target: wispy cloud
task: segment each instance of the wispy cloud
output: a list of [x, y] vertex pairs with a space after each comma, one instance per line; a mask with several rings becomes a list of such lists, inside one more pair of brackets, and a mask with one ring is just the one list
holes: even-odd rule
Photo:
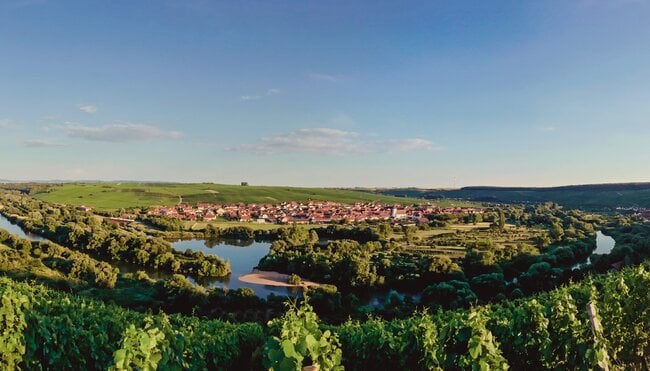
[[277, 89], [268, 89], [262, 94], [244, 95], [240, 96], [239, 100], [242, 101], [252, 101], [261, 99], [270, 96], [276, 95], [281, 93], [281, 90]]
[[23, 140], [23, 145], [27, 147], [60, 147], [65, 146], [65, 144], [49, 140], [43, 139], [29, 139], [24, 141]]
[[240, 97], [241, 102], [242, 101], [247, 101], [258, 100], [262, 98], [262, 96], [258, 95], [244, 95]]
[[556, 127], [552, 126], [542, 126], [544, 127], [539, 127], [538, 130], [542, 132], [546, 132], [548, 133], [556, 131]]
[[420, 138], [394, 139], [371, 139], [366, 135], [356, 132], [332, 128], [321, 127], [323, 128], [306, 128], [284, 133], [280, 133], [260, 138], [256, 143], [244, 144], [230, 148], [228, 150], [253, 153], [264, 155], [288, 153], [312, 153], [334, 155], [362, 154], [396, 152], [419, 151], [429, 151], [440, 150], [431, 141]]
[[182, 137], [183, 133], [176, 131], [168, 131], [146, 124], [117, 121], [108, 125], [97, 127], [87, 126], [75, 123], [67, 123], [61, 127], [66, 134], [71, 137], [92, 141], [117, 142], [146, 141], [146, 140], [170, 138], [174, 139]]
[[78, 106], [79, 110], [88, 114], [92, 114], [96, 113], [98, 109], [97, 106], [89, 104], [85, 104], [87, 105], [80, 105]]
[[17, 126], [17, 124], [13, 121], [9, 119], [0, 119], [0, 129], [5, 128], [3, 129], [13, 128]]
[[323, 73], [318, 73], [312, 72], [308, 74], [308, 76], [311, 80], [321, 81], [334, 82], [340, 82], [344, 79], [341, 76]]
[[435, 151], [440, 150], [443, 148], [434, 145], [434, 143], [428, 140], [420, 138], [408, 138], [406, 139], [394, 139], [386, 140], [380, 143], [386, 147], [387, 151], [396, 152], [419, 151]]

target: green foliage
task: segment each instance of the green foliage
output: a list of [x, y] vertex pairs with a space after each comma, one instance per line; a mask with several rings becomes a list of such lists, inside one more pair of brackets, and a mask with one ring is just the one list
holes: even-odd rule
[[650, 287], [650, 272], [645, 266], [634, 269], [628, 269], [618, 274], [606, 275], [602, 281], [594, 280], [595, 290], [603, 295], [600, 297], [592, 298], [597, 304], [600, 317], [603, 328], [603, 337], [610, 359], [618, 359], [627, 362], [639, 362], [650, 354], [650, 295], [648, 295], [648, 287]]
[[545, 307], [535, 298], [517, 303], [509, 302], [495, 309], [491, 317], [489, 327], [493, 329], [494, 334], [504, 344], [510, 345], [503, 348], [504, 356], [510, 361], [513, 369], [542, 369], [549, 363], [550, 353], [550, 335], [548, 329], [549, 323]]
[[[0, 200], [3, 204], [2, 214], [7, 215], [13, 214], [15, 218], [19, 217], [21, 227], [71, 249], [93, 254], [105, 260], [121, 261], [152, 269], [162, 270], [173, 273], [183, 273], [197, 277], [224, 277], [232, 272], [229, 263], [214, 255], [205, 255], [201, 252], [186, 254], [174, 251], [169, 243], [161, 238], [154, 238], [137, 229], [117, 228], [114, 224], [102, 223], [91, 213], [79, 213], [75, 208], [58, 205], [49, 205], [37, 199], [15, 194], [0, 192]], [[88, 261], [77, 263], [73, 270], [74, 277], [86, 280], [93, 279], [105, 287], [112, 287], [116, 275], [106, 262], [103, 267], [90, 267]], [[18, 248], [26, 253], [31, 245], [28, 240], [26, 246], [21, 242]], [[42, 213], [34, 210], [42, 210]]]
[[[605, 365], [627, 369], [642, 369], [650, 352], [650, 296], [646, 293], [650, 283], [650, 274], [645, 266], [603, 276], [595, 276], [589, 280], [530, 298], [467, 310], [439, 311], [433, 314], [418, 313], [408, 318], [389, 321], [373, 318], [362, 322], [349, 321], [339, 326], [319, 327], [316, 315], [308, 304], [291, 306], [284, 317], [271, 322], [270, 333], [277, 335], [267, 340], [264, 355], [265, 366], [276, 369], [297, 369], [305, 364], [319, 364], [323, 370], [345, 366], [351, 370], [380, 369], [441, 369], [450, 370], [473, 369], [505, 369], [508, 364], [514, 369], [590, 369]], [[4, 368], [41, 369], [106, 369], [110, 366], [146, 369], [147, 365], [167, 370], [238, 369], [256, 368], [260, 364], [252, 361], [254, 350], [263, 346], [265, 336], [260, 325], [249, 323], [237, 325], [182, 316], [147, 315], [53, 291], [36, 285], [22, 284], [0, 277], [2, 342], [2, 360]], [[602, 324], [602, 330], [592, 333], [585, 309], [589, 301], [597, 305], [597, 317]], [[25, 353], [21, 358], [21, 338]]]
[[[261, 326], [253, 323], [241, 324], [231, 324], [213, 320], [203, 320], [193, 317], [154, 315], [146, 315], [99, 302], [86, 300], [48, 290], [41, 286], [17, 283], [5, 278], [0, 278], [0, 291], [3, 295], [3, 304], [1, 321], [13, 321], [14, 325], [5, 332], [4, 323], [0, 337], [7, 336], [24, 339], [24, 354], [20, 367], [27, 370], [62, 369], [106, 370], [110, 366], [143, 369], [157, 362], [159, 369], [172, 370], [188, 369], [193, 370], [225, 370], [250, 368], [252, 355], [255, 349], [263, 345], [264, 335]], [[17, 324], [16, 317], [4, 316], [5, 312], [17, 310], [22, 309], [26, 326]], [[2, 357], [17, 356], [18, 352], [2, 351]], [[5, 296], [19, 299], [11, 301], [9, 309], [5, 307]], [[30, 303], [29, 310], [25, 310], [24, 301], [23, 296]], [[2, 367], [2, 369], [14, 369], [17, 367]], [[14, 358], [15, 365], [21, 358]], [[21, 344], [15, 340], [10, 344]], [[115, 352], [123, 348], [124, 352]]]
[[471, 289], [469, 284], [465, 282], [456, 280], [452, 280], [450, 281], [444, 282], [426, 287], [422, 294], [422, 302], [427, 305], [437, 308], [442, 306], [453, 309], [462, 308], [476, 302], [478, 299], [476, 295]]
[[295, 274], [290, 274], [287, 280], [287, 283], [291, 285], [300, 285], [301, 283], [301, 279], [299, 275]]
[[129, 371], [135, 370], [148, 371], [156, 370], [161, 359], [165, 345], [165, 335], [156, 327], [152, 326], [153, 322], [151, 318], [147, 318], [145, 328], [138, 329], [131, 323], [124, 333], [121, 347], [114, 352], [114, 366], [108, 370]]
[[268, 369], [285, 371], [292, 370], [298, 370], [307, 365], [319, 365], [322, 370], [342, 370], [341, 364], [342, 354], [337, 335], [328, 330], [323, 331], [319, 328], [317, 316], [305, 299], [300, 307], [294, 302], [290, 302], [288, 310], [283, 317], [270, 322], [269, 326], [274, 330], [279, 332], [279, 336], [274, 336], [268, 339], [264, 348], [265, 359], [264, 364]]
[[552, 339], [551, 346], [551, 358], [545, 367], [558, 367], [565, 368], [574, 366], [583, 363], [591, 342], [589, 338], [589, 326], [584, 317], [580, 315], [574, 299], [566, 288], [551, 293], [551, 301], [548, 309], [550, 325], [549, 330]]
[[422, 354], [422, 363], [428, 370], [441, 370], [439, 357], [439, 349], [437, 327], [432, 318], [425, 312], [420, 316], [419, 320], [414, 323], [413, 330], [420, 350]]
[[23, 332], [27, 325], [25, 319], [24, 311], [29, 308], [29, 301], [27, 296], [15, 291], [10, 287], [0, 287], [0, 297], [1, 301], [0, 308], [0, 368], [8, 370], [17, 369], [25, 353], [25, 342]]
[[603, 330], [601, 324], [601, 320], [596, 303], [597, 295], [595, 291], [595, 287], [591, 285], [591, 301], [587, 304], [588, 308], [588, 312], [591, 311], [593, 318], [591, 319], [593, 322], [592, 326], [593, 344], [587, 352], [586, 358], [591, 361], [591, 366], [604, 370], [610, 368], [610, 360], [607, 352], [608, 346], [608, 341], [604, 336]]
[[474, 370], [488, 370], [492, 369], [501, 370], [507, 370], [509, 367], [507, 361], [503, 356], [496, 340], [490, 330], [486, 328], [488, 318], [484, 309], [478, 309], [470, 311], [466, 325], [471, 329], [471, 336], [467, 343], [468, 350], [467, 354], [460, 357], [459, 365], [470, 367]]
[[455, 313], [446, 319], [440, 330], [441, 343], [444, 347], [439, 348], [438, 358], [440, 359], [444, 369], [457, 369], [488, 370], [492, 369], [501, 370], [506, 370], [509, 366], [500, 349], [497, 341], [490, 330], [486, 326], [489, 316], [485, 308], [476, 308], [466, 313], [461, 312]]
[[427, 313], [416, 313], [413, 317], [403, 320], [385, 321], [375, 318], [371, 318], [364, 322], [354, 321], [349, 321], [334, 330], [339, 334], [343, 348], [349, 350], [344, 353], [344, 364], [347, 369], [355, 370], [376, 369], [405, 369], [412, 370], [441, 369], [438, 329], [435, 319]]

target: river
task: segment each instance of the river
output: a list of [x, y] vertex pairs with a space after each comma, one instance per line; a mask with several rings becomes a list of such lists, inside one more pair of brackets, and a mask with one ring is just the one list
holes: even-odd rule
[[[197, 280], [191, 277], [186, 277], [191, 281], [206, 287], [216, 286], [229, 289], [250, 288], [254, 290], [255, 294], [259, 297], [265, 298], [271, 294], [286, 296], [295, 296], [299, 294], [299, 289], [283, 287], [278, 287], [240, 282], [238, 276], [252, 272], [253, 268], [257, 265], [261, 258], [268, 254], [271, 244], [267, 242], [243, 241], [210, 241], [193, 239], [173, 242], [172, 246], [176, 251], [184, 252], [188, 249], [195, 251], [200, 251], [207, 255], [216, 255], [230, 262], [232, 272], [230, 276], [220, 279], [207, 279]], [[19, 225], [13, 223], [0, 213], [0, 227], [17, 236], [34, 241], [46, 241], [47, 239], [35, 234], [23, 231]], [[166, 272], [153, 270], [122, 262], [109, 262], [124, 273], [133, 273], [139, 270], [145, 270], [153, 279], [162, 279], [172, 275]]]
[[175, 250], [184, 252], [188, 249], [195, 251], [200, 251], [207, 255], [215, 255], [230, 262], [232, 272], [229, 277], [222, 279], [211, 279], [198, 281], [192, 280], [206, 287], [215, 286], [232, 289], [246, 288], [250, 288], [254, 290], [257, 296], [265, 298], [272, 293], [278, 295], [287, 296], [294, 296], [299, 293], [299, 289], [272, 286], [248, 283], [243, 282], [238, 279], [239, 276], [250, 273], [263, 257], [269, 253], [271, 243], [267, 242], [241, 241], [225, 240], [227, 241], [214, 241], [198, 240], [194, 239], [174, 242], [172, 246]]
[[4, 215], [0, 214], [0, 228], [7, 230], [10, 233], [18, 236], [22, 238], [28, 239], [32, 241], [45, 241], [46, 239], [40, 236], [36, 235], [32, 233], [23, 231], [19, 225], [13, 223], [8, 219]]
[[572, 269], [579, 269], [591, 263], [591, 255], [596, 254], [602, 255], [609, 254], [615, 246], [615, 240], [610, 236], [605, 235], [601, 231], [597, 231], [596, 240], [596, 249], [592, 253], [586, 260], [575, 265]]
[[[205, 278], [199, 279], [189, 276], [185, 276], [189, 281], [207, 288], [212, 287], [220, 287], [226, 289], [252, 288], [256, 296], [265, 298], [272, 294], [283, 296], [296, 296], [300, 294], [300, 289], [247, 283], [240, 281], [238, 277], [245, 274], [251, 273], [262, 257], [268, 254], [270, 247], [270, 243], [266, 242], [244, 241], [227, 240], [223, 241], [216, 241], [193, 239], [191, 240], [181, 240], [172, 243], [172, 248], [177, 251], [184, 252], [190, 249], [195, 252], [200, 251], [207, 255], [215, 255], [230, 262], [232, 273], [226, 278]], [[169, 272], [148, 269], [132, 264], [121, 262], [110, 262], [124, 273], [134, 273], [139, 270], [144, 270], [152, 279], [163, 279], [171, 276]]]

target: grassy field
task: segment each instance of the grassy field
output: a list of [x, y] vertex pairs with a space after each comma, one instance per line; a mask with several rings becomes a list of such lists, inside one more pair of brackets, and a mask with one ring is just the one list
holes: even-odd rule
[[[45, 192], [37, 193], [34, 197], [49, 202], [76, 205], [83, 205], [104, 210], [159, 205], [174, 205], [180, 202], [194, 204], [198, 202], [221, 203], [277, 203], [289, 201], [305, 202], [311, 200], [320, 200], [344, 203], [367, 202], [398, 203], [405, 204], [425, 202], [421, 199], [396, 197], [359, 191], [327, 188], [310, 188], [267, 186], [251, 186], [208, 184], [126, 183], [70, 183], [50, 188]], [[430, 202], [440, 206], [459, 206], [476, 205], [468, 202], [451, 200], [435, 200]]]

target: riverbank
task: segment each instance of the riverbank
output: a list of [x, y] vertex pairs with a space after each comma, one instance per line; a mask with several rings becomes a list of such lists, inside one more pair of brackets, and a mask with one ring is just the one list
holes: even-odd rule
[[300, 285], [294, 285], [287, 283], [289, 275], [271, 271], [257, 271], [257, 270], [252, 273], [242, 275], [238, 277], [239, 280], [246, 283], [265, 285], [280, 287], [316, 287], [320, 284], [311, 281], [303, 280]]

